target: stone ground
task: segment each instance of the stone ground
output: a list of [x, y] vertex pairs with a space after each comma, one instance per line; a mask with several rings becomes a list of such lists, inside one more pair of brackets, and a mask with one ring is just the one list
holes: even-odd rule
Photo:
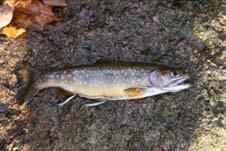
[[[10, 41], [3, 37], [0, 38], [0, 150], [19, 151], [27, 151], [31, 150], [40, 151], [50, 150], [59, 151], [91, 151], [110, 150], [114, 151], [135, 150], [143, 151], [150, 150], [156, 151], [169, 150], [175, 151], [194, 150], [226, 150], [226, 136], [224, 118], [224, 114], [226, 102], [223, 92], [225, 88], [225, 53], [224, 49], [226, 38], [223, 6], [221, 0], [200, 0], [196, 1], [188, 0], [173, 0], [163, 1], [159, 0], [145, 1], [134, 0], [114, 1], [67, 0], [68, 7], [54, 9], [55, 14], [61, 18], [60, 22], [49, 24], [42, 32], [31, 28], [26, 36], [13, 41]], [[154, 62], [175, 67], [182, 68], [191, 75], [192, 88], [175, 94], [166, 94], [134, 101], [121, 101], [109, 102], [97, 107], [88, 108], [84, 105], [92, 101], [82, 98], [76, 98], [62, 108], [58, 108], [56, 104], [61, 98], [58, 94], [58, 90], [53, 88], [44, 90], [38, 94], [26, 108], [17, 105], [13, 100], [18, 87], [14, 70], [19, 67], [29, 66], [40, 71], [93, 63], [100, 59], [107, 59], [127, 61]]]

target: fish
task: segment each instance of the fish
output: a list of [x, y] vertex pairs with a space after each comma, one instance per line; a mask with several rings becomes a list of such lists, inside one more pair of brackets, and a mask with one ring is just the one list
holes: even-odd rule
[[96, 103], [89, 104], [86, 106], [93, 106], [101, 104], [107, 101], [114, 100], [128, 100], [139, 99], [161, 94], [166, 93], [173, 93], [181, 91], [189, 88], [192, 85], [187, 82], [190, 76], [182, 70], [162, 65], [150, 63], [134, 62], [106, 61], [102, 61], [89, 65], [84, 65], [61, 69], [48, 71], [40, 73], [36, 73], [31, 70], [24, 69], [19, 72], [18, 80], [23, 81], [22, 87], [18, 91], [16, 96], [16, 100], [23, 100], [30, 93], [32, 97], [36, 95], [40, 91], [44, 89], [53, 87], [60, 88], [67, 92], [68, 92], [72, 95], [63, 102], [58, 105], [62, 106], [77, 96], [89, 99], [98, 100], [100, 101]]

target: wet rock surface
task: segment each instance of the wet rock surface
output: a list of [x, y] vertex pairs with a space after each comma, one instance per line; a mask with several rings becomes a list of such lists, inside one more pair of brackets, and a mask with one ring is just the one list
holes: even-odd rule
[[[27, 149], [39, 151], [48, 150], [90, 150], [94, 151], [107, 150], [187, 150], [192, 141], [196, 138], [195, 130], [200, 124], [203, 118], [209, 115], [209, 122], [222, 126], [221, 122], [225, 103], [218, 99], [221, 89], [219, 81], [216, 77], [221, 72], [222, 66], [221, 55], [224, 48], [216, 36], [204, 38], [195, 35], [202, 31], [206, 33], [215, 32], [210, 35], [218, 34], [211, 28], [204, 25], [217, 17], [221, 2], [210, 3], [206, 1], [157, 1], [81, 1], [67, 0], [68, 6], [63, 9], [55, 9], [55, 13], [61, 18], [60, 22], [49, 25], [42, 32], [30, 29], [26, 41], [26, 51], [17, 51], [23, 48], [13, 43], [10, 44], [16, 47], [16, 52], [21, 52], [21, 55], [14, 55], [17, 59], [8, 68], [7, 59], [1, 59], [0, 63], [5, 72], [0, 75], [12, 74], [15, 66], [20, 67], [29, 66], [40, 71], [85, 64], [91, 64], [101, 59], [107, 59], [138, 62], [153, 62], [178, 68], [182, 68], [191, 75], [192, 88], [175, 94], [168, 94], [132, 101], [112, 101], [96, 107], [88, 107], [84, 105], [93, 101], [82, 98], [76, 98], [61, 109], [56, 104], [61, 98], [58, 94], [58, 90], [53, 88], [44, 90], [37, 95], [27, 107], [26, 112], [21, 107], [15, 111], [12, 103], [7, 106], [0, 104], [0, 116], [4, 116], [2, 122], [6, 124], [12, 121], [12, 126], [8, 128], [0, 142], [0, 147], [15, 150]], [[10, 89], [11, 101], [17, 87], [15, 79], [7, 83], [13, 77], [0, 77], [0, 83], [1, 89]], [[2, 112], [9, 112], [11, 116], [2, 115]], [[4, 52], [13, 51], [8, 48], [4, 47]], [[8, 44], [2, 38], [3, 46]], [[17, 119], [10, 119], [10, 117], [17, 117]], [[11, 102], [9, 99], [2, 102]], [[4, 96], [9, 93], [4, 91]]]

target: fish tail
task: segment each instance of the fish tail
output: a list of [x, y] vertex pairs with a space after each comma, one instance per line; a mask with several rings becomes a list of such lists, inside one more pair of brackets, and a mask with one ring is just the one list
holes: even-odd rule
[[20, 104], [24, 103], [24, 102], [29, 96], [30, 95], [35, 95], [38, 91], [35, 87], [35, 82], [38, 76], [37, 70], [36, 72], [33, 68], [26, 68], [24, 69], [18, 69], [16, 70], [16, 74], [17, 80], [19, 87], [15, 96], [15, 100]]

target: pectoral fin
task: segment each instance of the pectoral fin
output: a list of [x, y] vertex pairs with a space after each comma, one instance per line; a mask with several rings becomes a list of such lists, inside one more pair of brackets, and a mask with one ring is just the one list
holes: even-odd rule
[[144, 92], [145, 88], [139, 87], [131, 87], [133, 88], [129, 88], [124, 90], [127, 95], [130, 96], [140, 96], [144, 94]]

